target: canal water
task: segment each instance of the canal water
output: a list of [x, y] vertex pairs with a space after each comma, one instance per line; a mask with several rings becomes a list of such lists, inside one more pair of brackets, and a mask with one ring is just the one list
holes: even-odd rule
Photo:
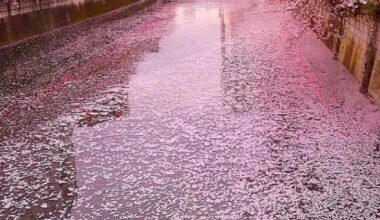
[[135, 0], [20, 0], [18, 1], [11, 1], [8, 6], [6, 2], [0, 2], [0, 47], [5, 45], [25, 39], [42, 33], [87, 19], [99, 15], [106, 13], [130, 4], [137, 1]]
[[[299, 23], [294, 22], [285, 2], [274, 0], [188, 0], [159, 3], [145, 12], [130, 17], [102, 22], [86, 23], [48, 41], [31, 42], [28, 46], [16, 48], [23, 56], [14, 63], [11, 55], [9, 59], [0, 59], [0, 67], [5, 66], [0, 83], [0, 219], [243, 219], [379, 219], [380, 177], [380, 151], [374, 150], [379, 144], [380, 109], [358, 91], [358, 84], [340, 64], [331, 59], [332, 53]], [[32, 53], [21, 48], [36, 48]]]

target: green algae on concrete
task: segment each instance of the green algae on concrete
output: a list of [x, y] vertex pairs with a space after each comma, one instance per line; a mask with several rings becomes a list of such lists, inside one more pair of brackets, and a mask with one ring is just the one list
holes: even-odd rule
[[348, 70], [353, 74], [356, 79], [360, 82], [362, 81], [362, 66], [363, 61], [362, 58], [365, 51], [361, 48], [359, 44], [355, 42], [352, 38], [346, 37], [342, 40], [342, 43], [338, 57], [339, 61], [341, 61]]
[[380, 61], [379, 56], [380, 58], [380, 54], [378, 51], [376, 55], [377, 59], [375, 61], [374, 67], [372, 73], [369, 85], [368, 92], [379, 104], [380, 102]]

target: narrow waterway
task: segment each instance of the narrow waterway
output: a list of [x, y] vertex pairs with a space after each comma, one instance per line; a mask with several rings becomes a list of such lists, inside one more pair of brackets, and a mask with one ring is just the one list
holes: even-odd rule
[[191, 0], [183, 2], [171, 2], [157, 5], [131, 17], [118, 17], [105, 23], [80, 25], [50, 41], [24, 46], [24, 54], [15, 59], [11, 57], [4, 59], [0, 95], [0, 219], [148, 219], [376, 219], [380, 217], [380, 172], [379, 107], [358, 91], [359, 84], [339, 63], [333, 60], [330, 51], [294, 20], [283, 1], [210, 1]]

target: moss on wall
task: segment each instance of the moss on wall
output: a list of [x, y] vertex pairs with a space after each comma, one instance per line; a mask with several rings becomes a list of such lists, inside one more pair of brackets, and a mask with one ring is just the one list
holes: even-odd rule
[[376, 59], [372, 73], [369, 86], [369, 94], [373, 97], [374, 97], [377, 102], [380, 103], [380, 53], [378, 52], [377, 51], [376, 58]]
[[345, 37], [342, 41], [342, 42], [338, 58], [344, 65], [355, 77], [359, 82], [361, 82], [362, 66], [363, 61], [362, 59], [364, 52], [364, 50], [360, 47], [361, 46], [352, 39], [348, 37]]
[[359, 13], [360, 13], [372, 16], [378, 17], [380, 13], [380, 3], [376, 0], [370, 0], [368, 4], [362, 6], [360, 9]]

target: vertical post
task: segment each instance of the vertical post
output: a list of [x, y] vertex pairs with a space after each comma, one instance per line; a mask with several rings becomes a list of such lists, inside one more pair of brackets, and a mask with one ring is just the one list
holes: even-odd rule
[[335, 45], [333, 57], [334, 60], [338, 60], [338, 56], [339, 56], [340, 49], [342, 42], [342, 40], [345, 28], [346, 19], [345, 12], [341, 11], [340, 10], [339, 15], [337, 20], [338, 32], [338, 36], [335, 37]]
[[7, 3], [7, 8], [8, 14], [10, 17], [11, 13], [11, 0], [8, 0]]
[[371, 15], [369, 19], [370, 27], [369, 34], [366, 52], [365, 55], [365, 65], [362, 76], [362, 81], [361, 85], [360, 90], [362, 93], [367, 94], [368, 92], [370, 81], [371, 76], [374, 65], [376, 53], [376, 47], [377, 27], [377, 21], [376, 17], [372, 16]]

